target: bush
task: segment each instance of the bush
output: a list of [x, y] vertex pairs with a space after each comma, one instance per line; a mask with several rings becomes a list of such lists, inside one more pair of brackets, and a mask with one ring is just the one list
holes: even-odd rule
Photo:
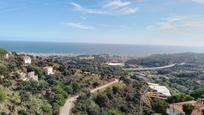
[[194, 98], [188, 95], [182, 94], [177, 94], [172, 96], [167, 98], [167, 102], [172, 103], [182, 102], [187, 101], [193, 100]]
[[204, 115], [204, 109], [201, 110], [203, 114]]
[[107, 96], [105, 95], [100, 94], [98, 95], [97, 96], [95, 100], [96, 103], [101, 107], [107, 107], [109, 102], [109, 100]]
[[158, 113], [165, 114], [166, 114], [166, 108], [168, 107], [168, 103], [164, 100], [154, 100], [153, 104], [152, 105], [153, 110]]
[[183, 111], [187, 114], [185, 115], [190, 115], [194, 109], [194, 106], [191, 104], [184, 104], [183, 107]]
[[121, 113], [115, 110], [110, 110], [104, 115], [123, 115]]
[[0, 75], [5, 75], [9, 73], [8, 70], [5, 65], [1, 64], [0, 65]]
[[64, 96], [60, 94], [56, 94], [55, 99], [56, 103], [60, 105], [61, 106], [63, 106], [65, 102], [65, 100]]
[[27, 72], [31, 72], [34, 71], [38, 76], [42, 76], [43, 75], [43, 71], [38, 67], [32, 66], [28, 66], [27, 68]]
[[197, 89], [191, 93], [191, 97], [192, 95], [195, 99], [202, 98], [200, 97], [204, 96], [204, 88], [199, 88]]

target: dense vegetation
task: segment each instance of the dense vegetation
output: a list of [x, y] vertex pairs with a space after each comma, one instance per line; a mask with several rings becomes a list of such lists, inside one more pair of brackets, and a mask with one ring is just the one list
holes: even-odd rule
[[[204, 54], [188, 54], [156, 55], [140, 59], [128, 60], [126, 65], [130, 65], [134, 64], [145, 67], [162, 66], [174, 63], [178, 64], [174, 67], [160, 70], [127, 72], [123, 71], [121, 67], [108, 66], [105, 62], [110, 62], [111, 56], [106, 57], [98, 55], [94, 55], [95, 58], [90, 60], [85, 59], [81, 59], [78, 57], [45, 57], [47, 58], [30, 56], [32, 59], [32, 64], [24, 64], [22, 59], [23, 55], [19, 55], [14, 52], [9, 54], [8, 60], [5, 56], [8, 52], [0, 48], [0, 114], [7, 115], [11, 114], [28, 115], [57, 115], [59, 112], [59, 108], [64, 105], [66, 98], [80, 94], [80, 95], [75, 104], [73, 111], [75, 115], [122, 115], [124, 114], [131, 115], [139, 114], [140, 94], [141, 87], [148, 82], [158, 83], [158, 84], [167, 86], [173, 95], [165, 100], [153, 98], [149, 99], [150, 105], [144, 102], [144, 114], [149, 115], [155, 113], [165, 114], [168, 104], [178, 102], [187, 101], [200, 98], [204, 95], [204, 73], [203, 69], [204, 61]], [[90, 89], [92, 89], [107, 83], [115, 79], [115, 78], [120, 79], [121, 82], [112, 86], [105, 90], [92, 94], [90, 93]], [[22, 80], [23, 76], [22, 73], [26, 74], [34, 71], [36, 75], [38, 75], [38, 81], [32, 80]], [[54, 75], [47, 75], [43, 69], [43, 67], [52, 66], [54, 70]], [[190, 111], [189, 106], [187, 106], [185, 111]]]
[[190, 115], [192, 112], [194, 108], [195, 107], [191, 104], [184, 104], [183, 107], [183, 111], [184, 111], [186, 115]]
[[137, 81], [129, 79], [125, 79], [124, 82], [109, 88], [107, 90], [100, 92], [96, 94], [90, 95], [89, 93], [80, 96], [77, 101], [75, 107], [73, 111], [76, 115], [115, 115], [132, 114], [139, 113], [139, 100], [140, 96], [139, 93], [141, 85], [141, 83]]
[[127, 64], [135, 64], [146, 67], [153, 67], [162, 66], [170, 64], [176, 63], [177, 65], [171, 68], [168, 68], [164, 69], [145, 72], [146, 78], [150, 81], [164, 85], [171, 89], [172, 93], [178, 93], [180, 92], [189, 94], [194, 90], [199, 88], [204, 87], [204, 73], [203, 69], [204, 65], [204, 54], [185, 53], [183, 54], [173, 54], [155, 55], [139, 59], [135, 59], [127, 61]]
[[[166, 103], [174, 103], [187, 101], [196, 99], [201, 98], [203, 98], [204, 94], [204, 73], [203, 69], [204, 65], [204, 54], [185, 53], [183, 54], [173, 54], [153, 55], [148, 57], [136, 59], [131, 59], [126, 62], [126, 66], [131, 65], [136, 65], [140, 67], [156, 67], [163, 66], [171, 64], [176, 64], [176, 66], [169, 68], [157, 70], [147, 71], [137, 71], [131, 72], [129, 73], [133, 75], [132, 78], [135, 79], [141, 80], [142, 79], [148, 82], [158, 83], [158, 84], [166, 86], [170, 90], [173, 95], [166, 100], [162, 100], [162, 102], [152, 100], [154, 101], [152, 103], [153, 111], [163, 114], [165, 114], [166, 106], [165, 108]], [[187, 106], [186, 108], [187, 115], [191, 111], [187, 109], [193, 109], [189, 106]], [[164, 106], [159, 106], [159, 105], [163, 105]]]
[[[58, 114], [60, 106], [63, 106], [66, 98], [70, 96], [75, 95], [96, 87], [104, 84], [120, 76], [126, 74], [118, 67], [112, 67], [105, 65], [100, 62], [103, 58], [97, 58], [94, 60], [81, 60], [77, 58], [56, 58], [52, 57], [50, 58], [32, 57], [32, 64], [24, 64], [22, 59], [23, 55], [19, 55], [15, 53], [9, 54], [9, 60], [4, 57], [7, 52], [1, 48], [0, 53], [1, 57], [0, 62], [0, 114], [6, 114], [4, 115], [13, 114], [28, 115], [45, 114], [47, 115]], [[30, 80], [22, 81], [22, 73], [28, 74], [26, 73], [34, 71], [37, 76], [38, 74], [39, 81]], [[52, 66], [55, 71], [55, 75], [46, 75], [42, 69], [47, 66]]]
[[179, 54], [161, 54], [149, 56], [144, 58], [132, 59], [129, 60], [125, 63], [130, 64], [135, 64], [144, 66], [149, 67], [164, 66], [169, 64], [178, 63], [183, 63], [183, 62], [197, 66], [204, 64], [204, 54], [187, 53], [183, 53]]

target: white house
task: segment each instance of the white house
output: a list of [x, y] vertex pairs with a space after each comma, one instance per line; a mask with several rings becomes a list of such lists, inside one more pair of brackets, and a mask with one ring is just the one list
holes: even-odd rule
[[5, 55], [6, 60], [7, 59], [9, 59], [9, 54], [7, 52]]
[[151, 89], [149, 90], [153, 90], [153, 92], [161, 93], [160, 94], [161, 99], [162, 98], [166, 98], [171, 96], [171, 94], [169, 90], [166, 86], [160, 86], [159, 84], [149, 83], [147, 84], [150, 86], [147, 86]]
[[45, 67], [44, 70], [47, 75], [51, 75], [54, 74], [53, 69], [53, 67]]
[[23, 59], [25, 64], [31, 64], [31, 58], [28, 56], [24, 56]]
[[34, 74], [36, 73], [34, 72], [29, 72], [27, 75], [29, 79], [32, 79], [38, 81], [38, 76]]

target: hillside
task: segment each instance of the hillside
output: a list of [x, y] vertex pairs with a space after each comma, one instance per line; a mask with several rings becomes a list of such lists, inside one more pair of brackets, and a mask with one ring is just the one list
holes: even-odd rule
[[[63, 106], [66, 98], [79, 93], [85, 92], [96, 87], [107, 83], [108, 82], [125, 74], [121, 70], [121, 68], [108, 66], [103, 64], [99, 61], [96, 60], [100, 58], [93, 60], [87, 60], [76, 58], [70, 58], [58, 57], [59, 58], [50, 57], [46, 58], [31, 56], [32, 64], [25, 64], [23, 59], [24, 55], [19, 55], [14, 52], [9, 54], [9, 58], [4, 56], [8, 53], [4, 50], [1, 50], [0, 67], [0, 90], [0, 114], [10, 114], [14, 115], [20, 114], [24, 115], [49, 114], [58, 114], [60, 106]], [[55, 74], [47, 75], [45, 71], [44, 67], [52, 67]], [[31, 76], [33, 77], [37, 76], [38, 80], [27, 77], [34, 71], [35, 76]]]

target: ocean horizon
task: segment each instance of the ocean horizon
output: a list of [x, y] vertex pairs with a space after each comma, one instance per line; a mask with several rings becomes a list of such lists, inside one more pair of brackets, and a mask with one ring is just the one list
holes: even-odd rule
[[90, 43], [69, 43], [49, 42], [39, 42], [19, 41], [0, 41], [0, 47], [12, 52], [23, 53], [45, 54], [72, 54], [83, 55], [104, 54], [118, 55], [135, 56], [148, 56], [154, 54], [162, 54], [183, 53], [190, 52], [197, 53], [204, 53], [204, 47], [197, 47], [177, 46], [173, 46], [153, 45], [145, 45], [115, 44], [110, 44]]

